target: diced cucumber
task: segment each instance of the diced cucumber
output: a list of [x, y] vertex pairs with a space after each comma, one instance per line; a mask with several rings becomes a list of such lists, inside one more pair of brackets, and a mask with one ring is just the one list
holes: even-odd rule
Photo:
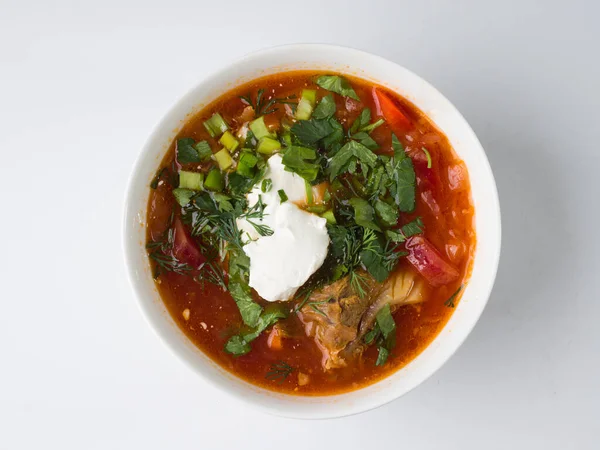
[[203, 190], [204, 173], [199, 173], [187, 171], [179, 171], [179, 188], [195, 190]]
[[336, 221], [335, 216], [333, 210], [329, 210], [321, 214], [321, 217], [325, 218], [329, 224], [336, 224]]
[[219, 136], [229, 129], [227, 124], [219, 113], [215, 113], [213, 116], [203, 123], [204, 126], [208, 132], [213, 138]]
[[233, 165], [233, 160], [228, 151], [226, 148], [224, 148], [214, 154], [214, 158], [218, 164], [221, 170], [225, 171]]
[[295, 115], [298, 120], [309, 120], [311, 116], [316, 103], [316, 91], [314, 90], [304, 89], [296, 111], [296, 115]]
[[219, 169], [214, 168], [209, 171], [205, 181], [204, 185], [206, 189], [213, 191], [218, 192], [222, 191], [224, 186], [223, 177]]
[[176, 200], [181, 207], [185, 206], [190, 202], [191, 198], [195, 195], [195, 191], [188, 189], [181, 188], [177, 188], [172, 191], [172, 192]]
[[228, 150], [233, 153], [237, 148], [239, 146], [239, 142], [235, 137], [230, 131], [226, 131], [221, 137], [219, 141], [224, 147]]
[[273, 134], [269, 132], [264, 121], [264, 116], [262, 116], [249, 123], [249, 127], [256, 138], [259, 140], [264, 137], [273, 137]]
[[257, 148], [257, 152], [263, 154], [270, 155], [280, 150], [281, 148], [281, 143], [278, 141], [270, 137], [262, 137], [259, 141]]

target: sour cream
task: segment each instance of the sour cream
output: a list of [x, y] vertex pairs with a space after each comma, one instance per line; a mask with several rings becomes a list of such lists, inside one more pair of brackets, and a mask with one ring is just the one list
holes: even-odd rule
[[[269, 236], [261, 236], [253, 225], [247, 219], [238, 219], [238, 226], [246, 243], [243, 248], [250, 260], [250, 269], [249, 284], [263, 298], [268, 301], [285, 301], [291, 299], [296, 292], [323, 263], [327, 254], [329, 242], [325, 219], [301, 209], [296, 205], [306, 203], [306, 191], [304, 179], [293, 173], [286, 171], [280, 155], [273, 155], [268, 161], [268, 167], [263, 179], [271, 179], [272, 188], [266, 193], [261, 192], [261, 182], [247, 195], [249, 206], [255, 205], [260, 199], [265, 206], [262, 219], [250, 219], [254, 224], [268, 226], [274, 233]], [[278, 190], [284, 191], [289, 200], [282, 203]]]

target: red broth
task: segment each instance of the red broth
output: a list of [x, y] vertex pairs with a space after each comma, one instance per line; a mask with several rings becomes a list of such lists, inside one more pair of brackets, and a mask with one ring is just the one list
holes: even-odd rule
[[[402, 224], [421, 216], [424, 226], [424, 236], [459, 273], [458, 278], [449, 284], [426, 288], [427, 301], [419, 304], [400, 307], [394, 314], [396, 325], [396, 345], [385, 365], [376, 367], [377, 349], [372, 345], [357, 360], [345, 367], [327, 371], [323, 369], [321, 352], [313, 339], [305, 334], [303, 324], [295, 313], [291, 313], [285, 321], [291, 337], [280, 340], [281, 348], [274, 349], [269, 346], [269, 329], [253, 341], [250, 353], [236, 357], [224, 352], [224, 346], [228, 339], [243, 327], [241, 316], [230, 294], [209, 283], [201, 285], [185, 275], [164, 271], [156, 280], [156, 286], [169, 312], [180, 328], [193, 343], [228, 371], [249, 382], [267, 389], [296, 395], [328, 395], [359, 389], [386, 377], [408, 363], [427, 347], [448, 321], [460, 296], [449, 303], [448, 299], [469, 279], [475, 246], [474, 213], [466, 167], [454, 152], [447, 138], [425, 115], [406, 99], [382, 87], [378, 87], [403, 113], [408, 125], [392, 118], [372, 132], [372, 137], [380, 146], [379, 152], [391, 152], [391, 132], [395, 132], [413, 161], [417, 182], [416, 208], [411, 214], [401, 214]], [[227, 92], [190, 119], [176, 136], [208, 141], [213, 149], [221, 148], [207, 132], [202, 123], [218, 111], [230, 124], [243, 113], [245, 105], [239, 97], [263, 89], [265, 99], [299, 96], [303, 88], [317, 89], [318, 99], [328, 93], [314, 84], [316, 72], [289, 72], [258, 79]], [[171, 187], [164, 176], [150, 194], [147, 218], [147, 241], [151, 242], [160, 238], [169, 226], [171, 214], [179, 215], [179, 207], [172, 196]], [[379, 108], [385, 109], [385, 105], [376, 105], [373, 93], [373, 83], [347, 76], [362, 102], [335, 95], [337, 110], [336, 117], [346, 130], [364, 107], [371, 108], [375, 120]], [[284, 362], [294, 371], [284, 379], [273, 379], [268, 376], [278, 362]], [[160, 165], [167, 168], [175, 166], [175, 139]], [[278, 110], [266, 117], [267, 123], [277, 123], [286, 113], [284, 105], [278, 105]], [[411, 265], [407, 258], [402, 258], [397, 269], [402, 271]], [[268, 303], [255, 295], [256, 301], [265, 307]], [[430, 168], [423, 148], [427, 149], [431, 159]], [[290, 302], [290, 312], [297, 302]]]

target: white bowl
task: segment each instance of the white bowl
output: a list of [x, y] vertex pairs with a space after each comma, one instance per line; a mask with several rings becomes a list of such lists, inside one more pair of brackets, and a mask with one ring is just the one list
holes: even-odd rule
[[[365, 52], [338, 46], [315, 44], [304, 44], [276, 47], [250, 54], [202, 81], [175, 104], [155, 128], [139, 156], [130, 178], [124, 213], [124, 246], [126, 263], [137, 300], [149, 323], [170, 349], [200, 375], [224, 392], [269, 413], [296, 418], [331, 418], [362, 412], [379, 406], [397, 398], [419, 385], [443, 365], [458, 348], [469, 334], [483, 311], [493, 286], [499, 260], [501, 239], [500, 210], [495, 182], [485, 153], [473, 131], [463, 117], [445, 97], [421, 78], [395, 63]], [[183, 334], [169, 315], [154, 285], [144, 244], [146, 213], [150, 182], [172, 140], [190, 116], [222, 94], [235, 86], [258, 77], [291, 70], [322, 70], [348, 74], [386, 86], [408, 99], [429, 116], [447, 136], [456, 152], [468, 168], [474, 204], [477, 242], [471, 278], [449, 322], [430, 345], [410, 363], [390, 376], [370, 386], [351, 392], [332, 396], [304, 397], [274, 393], [247, 383], [224, 370], [201, 351]]]

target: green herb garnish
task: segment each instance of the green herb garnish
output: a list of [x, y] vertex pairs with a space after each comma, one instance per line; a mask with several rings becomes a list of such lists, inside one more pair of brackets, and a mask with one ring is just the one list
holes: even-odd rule
[[281, 190], [278, 190], [278, 194], [280, 199], [280, 203], [283, 203], [287, 201], [288, 200], [288, 196], [287, 195], [283, 189], [279, 189]]
[[318, 162], [316, 150], [306, 147], [292, 146], [286, 150], [281, 161], [288, 171], [296, 173], [311, 183], [318, 178], [321, 167]]
[[328, 166], [330, 181], [332, 181], [342, 173], [347, 171], [354, 172], [357, 161], [369, 167], [374, 168], [377, 161], [377, 156], [368, 148], [356, 141], [349, 141], [333, 156], [329, 163], [329, 168]]
[[264, 193], [266, 193], [270, 191], [272, 187], [272, 180], [270, 179], [264, 179], [261, 184], [261, 191]]
[[455, 305], [454, 301], [461, 291], [463, 289], [464, 285], [461, 285], [444, 303], [444, 304], [446, 307], [455, 308]]
[[194, 163], [198, 163], [202, 161], [198, 152], [194, 147], [195, 143], [194, 139], [190, 138], [182, 138], [177, 140], [176, 153], [177, 161], [182, 164]]
[[360, 101], [360, 99], [346, 78], [336, 75], [324, 75], [317, 78], [316, 83], [321, 88], [331, 91], [340, 95], [352, 98], [356, 100]]
[[330, 134], [335, 131], [329, 120], [325, 119], [319, 120], [315, 119], [309, 120], [300, 120], [291, 127], [291, 131], [302, 144], [309, 145], [313, 145]]
[[425, 153], [427, 160], [427, 168], [429, 168], [429, 170], [432, 166], [432, 161], [431, 156], [428, 150], [424, 147], [421, 148], [424, 153]]
[[326, 119], [330, 118], [335, 114], [336, 110], [336, 105], [333, 96], [330, 94], [321, 99], [321, 100], [314, 110], [311, 118], [318, 119]]
[[295, 371], [293, 367], [283, 361], [280, 361], [275, 363], [271, 364], [270, 368], [265, 377], [268, 380], [278, 382], [280, 385], [291, 373]]

